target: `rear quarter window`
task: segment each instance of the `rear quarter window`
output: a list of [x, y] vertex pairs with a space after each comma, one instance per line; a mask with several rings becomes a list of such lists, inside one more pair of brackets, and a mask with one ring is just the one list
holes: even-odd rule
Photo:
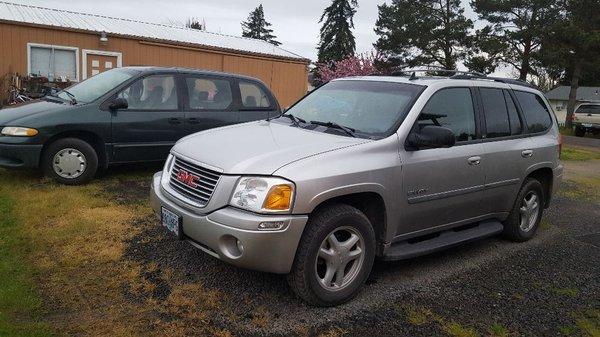
[[552, 124], [552, 121], [549, 110], [541, 97], [533, 93], [520, 91], [514, 91], [524, 116], [526, 124], [530, 133], [542, 132], [548, 130]]

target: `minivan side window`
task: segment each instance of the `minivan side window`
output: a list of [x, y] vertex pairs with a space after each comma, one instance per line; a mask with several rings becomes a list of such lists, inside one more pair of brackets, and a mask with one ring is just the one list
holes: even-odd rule
[[600, 105], [592, 105], [588, 104], [586, 105], [582, 105], [577, 108], [576, 113], [589, 114], [599, 114], [600, 116]]
[[268, 97], [262, 89], [257, 85], [253, 83], [247, 82], [240, 82], [239, 85], [242, 101], [243, 106], [247, 108], [267, 108], [272, 107]]
[[233, 101], [233, 98], [230, 80], [216, 78], [191, 76], [186, 78], [186, 84], [188, 92], [189, 105], [190, 109], [197, 110], [224, 110], [228, 108]]
[[542, 98], [535, 94], [522, 91], [514, 91], [523, 113], [530, 133], [542, 132], [548, 129], [552, 124], [552, 120], [549, 112]]
[[117, 97], [126, 99], [128, 103], [128, 110], [145, 110], [168, 111], [178, 109], [178, 104], [177, 89], [175, 83], [175, 79], [173, 75], [151, 75], [136, 81], [131, 85], [119, 93]]
[[511, 133], [507, 107], [502, 89], [486, 88], [480, 88], [482, 103], [485, 117], [486, 127], [486, 138], [492, 138], [509, 136]]
[[455, 135], [457, 142], [462, 141], [468, 141], [476, 138], [475, 116], [471, 92], [469, 88], [447, 88], [434, 93], [425, 106], [418, 118], [418, 127], [421, 129], [429, 125], [433, 125], [446, 127], [452, 130]]

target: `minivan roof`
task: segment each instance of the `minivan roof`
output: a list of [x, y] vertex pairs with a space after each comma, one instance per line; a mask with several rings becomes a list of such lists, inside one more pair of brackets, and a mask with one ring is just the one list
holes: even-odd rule
[[172, 72], [193, 74], [204, 75], [213, 75], [231, 77], [250, 80], [255, 81], [261, 81], [258, 79], [253, 77], [242, 75], [223, 72], [214, 71], [210, 70], [202, 70], [193, 68], [177, 67], [170, 67], [148, 66], [129, 66], [125, 67], [119, 68], [125, 70], [129, 69], [136, 70], [144, 72], [152, 72], [156, 73], [165, 72]]

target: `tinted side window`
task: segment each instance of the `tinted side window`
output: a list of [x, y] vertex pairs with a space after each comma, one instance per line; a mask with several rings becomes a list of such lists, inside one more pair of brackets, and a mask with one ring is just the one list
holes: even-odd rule
[[174, 76], [170, 75], [157, 75], [146, 77], [137, 81], [119, 93], [118, 97], [126, 99], [128, 103], [128, 110], [177, 110], [178, 104], [177, 91]]
[[228, 108], [233, 101], [232, 91], [230, 82], [228, 80], [205, 77], [186, 77], [186, 84], [188, 92], [189, 106], [191, 109], [200, 110], [224, 110]]
[[551, 126], [552, 122], [549, 111], [548, 111], [544, 102], [538, 95], [532, 93], [520, 91], [515, 91], [516, 96], [522, 109], [530, 133], [541, 132], [546, 130]]
[[428, 125], [435, 125], [447, 127], [453, 131], [457, 141], [467, 141], [476, 138], [475, 117], [471, 93], [468, 88], [451, 88], [438, 91], [431, 97], [418, 118], [418, 125], [420, 129]]
[[491, 138], [508, 136], [511, 134], [507, 108], [503, 93], [501, 89], [484, 88], [480, 88], [486, 124], [486, 137]]
[[253, 83], [245, 82], [241, 82], [239, 84], [242, 101], [243, 106], [247, 108], [267, 108], [272, 107], [268, 97], [262, 89], [257, 85]]
[[581, 105], [576, 111], [576, 113], [591, 114], [600, 114], [600, 105]]
[[509, 119], [511, 132], [511, 135], [522, 134], [522, 123], [519, 115], [517, 111], [516, 106], [511, 96], [507, 90], [504, 90], [504, 95], [508, 110]]

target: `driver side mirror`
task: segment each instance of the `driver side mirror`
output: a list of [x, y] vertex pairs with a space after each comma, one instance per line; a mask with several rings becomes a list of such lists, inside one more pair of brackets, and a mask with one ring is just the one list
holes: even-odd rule
[[411, 149], [415, 150], [433, 148], [445, 148], [454, 146], [456, 141], [453, 131], [445, 127], [428, 125], [419, 131], [411, 132], [407, 138], [407, 144]]
[[124, 98], [117, 98], [111, 102], [109, 106], [110, 110], [116, 111], [117, 110], [127, 109], [128, 107], [128, 101]]

